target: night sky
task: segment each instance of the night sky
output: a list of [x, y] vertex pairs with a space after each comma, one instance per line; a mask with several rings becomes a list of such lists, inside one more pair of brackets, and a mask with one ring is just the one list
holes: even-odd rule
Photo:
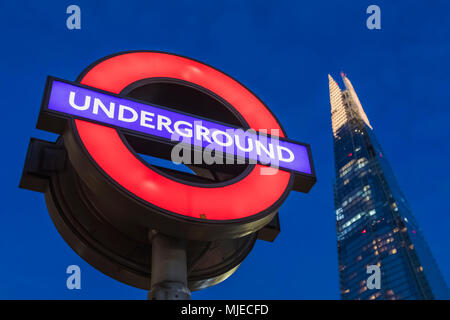
[[[338, 72], [345, 71], [352, 83], [447, 282], [450, 283], [450, 201], [449, 130], [450, 116], [450, 5], [448, 1], [419, 2], [411, 1], [214, 1], [130, 1], [2, 1], [0, 5], [0, 28], [2, 45], [0, 90], [2, 111], [1, 130], [3, 150], [1, 159], [0, 292], [0, 299], [146, 299], [146, 292], [115, 281], [90, 266], [74, 253], [57, 232], [46, 210], [43, 194], [18, 188], [28, 143], [31, 137], [55, 140], [55, 135], [35, 129], [47, 74], [73, 81], [87, 65], [104, 56], [120, 51], [141, 49], [166, 51], [194, 58], [223, 70], [247, 86], [267, 104], [280, 120], [290, 138], [311, 144], [318, 181], [309, 194], [292, 192], [280, 211], [282, 231], [274, 243], [258, 241], [254, 249], [235, 274], [219, 285], [193, 294], [192, 299], [339, 299], [339, 289], [333, 192], [334, 166], [327, 73], [331, 74], [342, 85]], [[66, 285], [66, 267], [72, 264], [80, 265], [82, 274], [81, 290], [67, 290]], [[81, 7], [81, 30], [67, 30], [66, 25], [66, 7], [75, 3]], [[376, 3], [381, 9], [381, 30], [367, 30], [366, 25], [366, 7]]]

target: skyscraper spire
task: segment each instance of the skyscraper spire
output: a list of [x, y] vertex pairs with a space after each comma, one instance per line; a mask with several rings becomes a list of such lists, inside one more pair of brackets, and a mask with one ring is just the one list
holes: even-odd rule
[[329, 73], [328, 75], [329, 83], [330, 100], [332, 119], [332, 128], [334, 136], [336, 136], [338, 129], [344, 125], [347, 121], [347, 115], [344, 106], [342, 97], [342, 93], [338, 85]]
[[[350, 81], [345, 74], [346, 73], [340, 72], [345, 86], [345, 90], [341, 90], [335, 80], [328, 74], [329, 83], [330, 99], [332, 118], [332, 127], [335, 138], [338, 130], [353, 116], [351, 115], [359, 117], [370, 129], [373, 129], [364, 111], [357, 95]], [[350, 105], [354, 111], [353, 114], [349, 112]]]
[[372, 129], [373, 129], [369, 121], [367, 116], [364, 111], [357, 95], [350, 81], [347, 77], [343, 72], [341, 72], [341, 76], [343, 80], [346, 89], [355, 103], [357, 107], [358, 112], [361, 118], [365, 123], [366, 125]]

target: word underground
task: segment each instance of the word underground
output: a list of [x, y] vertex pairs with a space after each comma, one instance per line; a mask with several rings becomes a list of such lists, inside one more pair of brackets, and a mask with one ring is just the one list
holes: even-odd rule
[[129, 99], [76, 84], [49, 78], [49, 101], [44, 107], [46, 111], [73, 117], [90, 120], [118, 128], [130, 130], [151, 137], [163, 138], [180, 143], [178, 147], [173, 149], [172, 156], [174, 162], [192, 163], [187, 159], [180, 157], [180, 149], [201, 147], [203, 149], [217, 152], [226, 156], [226, 164], [231, 163], [236, 158], [239, 163], [259, 163], [286, 170], [311, 174], [308, 152], [306, 146], [289, 141], [279, 139], [276, 131], [274, 135], [260, 134], [253, 130], [245, 130], [231, 127], [225, 124], [198, 118], [194, 116], [166, 108]]

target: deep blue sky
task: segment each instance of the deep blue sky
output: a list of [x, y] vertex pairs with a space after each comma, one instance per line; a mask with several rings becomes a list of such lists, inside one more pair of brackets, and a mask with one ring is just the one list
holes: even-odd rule
[[[19, 189], [18, 185], [30, 136], [55, 140], [54, 135], [39, 131], [35, 127], [46, 76], [51, 75], [72, 80], [90, 63], [106, 55], [120, 51], [138, 49], [162, 50], [189, 56], [217, 67], [238, 79], [263, 99], [281, 121], [290, 138], [311, 144], [319, 181], [308, 195], [292, 192], [280, 211], [282, 232], [274, 243], [259, 242], [235, 274], [223, 283], [192, 295], [194, 299], [339, 299], [337, 256], [332, 186], [334, 169], [327, 73], [331, 73], [337, 80], [339, 71], [344, 70], [352, 82], [367, 114], [448, 283], [450, 279], [450, 201], [450, 142], [450, 89], [450, 5], [448, 1], [419, 2], [413, 1], [174, 1], [87, 1], [2, 1], [0, 5], [1, 63], [0, 89], [2, 105], [1, 131], [3, 148], [1, 161], [0, 286], [0, 299], [145, 299], [147, 292], [127, 286], [109, 278], [88, 265], [69, 248], [55, 229], [47, 212], [42, 194]], [[78, 264], [82, 270], [82, 290], [67, 291], [65, 270], [69, 264]], [[82, 30], [66, 29], [66, 7], [71, 4], [80, 5], [82, 13]], [[366, 29], [366, 7], [374, 3], [381, 7], [382, 30]]]

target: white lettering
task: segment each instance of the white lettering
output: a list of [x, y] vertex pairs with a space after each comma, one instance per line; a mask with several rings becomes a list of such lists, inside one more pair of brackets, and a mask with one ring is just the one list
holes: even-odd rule
[[[225, 132], [220, 130], [217, 130], [212, 133], [212, 138], [215, 143], [221, 146], [230, 146], [233, 142], [233, 140], [229, 134]], [[224, 142], [220, 139], [218, 139], [218, 135], [221, 135], [225, 137], [226, 142]]]
[[[249, 139], [247, 139], [248, 143], [248, 147], [246, 148], [241, 145], [239, 139], [239, 135], [236, 135], [235, 138], [235, 142], [238, 149], [244, 152], [249, 152], [253, 150], [253, 140]], [[243, 134], [244, 146], [245, 144], [245, 140], [246, 140], [244, 135]]]
[[[291, 162], [295, 159], [293, 152], [289, 149], [288, 148], [277, 145], [277, 149], [278, 157], [280, 161]], [[289, 155], [289, 157], [288, 158], [284, 158], [282, 152], [282, 151], [286, 151]]]
[[93, 108], [93, 112], [94, 114], [98, 114], [99, 106], [107, 116], [112, 119], [114, 118], [114, 113], [115, 103], [111, 102], [110, 104], [110, 108], [108, 110], [106, 107], [101, 101], [100, 99], [96, 98], [94, 98]]
[[269, 157], [272, 159], [276, 158], [275, 157], [273, 145], [271, 144], [268, 145], [269, 148], [268, 149], [258, 140], [256, 140], [255, 143], [256, 150], [258, 155], [261, 156], [262, 156], [262, 151], [264, 151], [268, 157]]
[[193, 136], [193, 134], [192, 129], [190, 129], [184, 128], [184, 131], [181, 131], [179, 127], [181, 126], [179, 125], [184, 125], [189, 128], [192, 128], [192, 124], [188, 122], [184, 121], [178, 121], [174, 123], [174, 126], [175, 132], [181, 136], [187, 137], [189, 138]]
[[155, 129], [155, 126], [151, 124], [147, 123], [147, 121], [150, 122], [152, 122], [152, 117], [154, 117], [154, 113], [146, 112], [148, 111], [141, 110], [141, 114], [140, 123], [141, 126], [146, 127], [153, 129]]
[[209, 136], [210, 132], [208, 128], [205, 127], [200, 125], [196, 125], [195, 129], [196, 133], [196, 139], [202, 141], [203, 139], [204, 138], [207, 142], [212, 143], [212, 142]]
[[[138, 117], [138, 113], [133, 109], [130, 107], [122, 105], [119, 105], [119, 114], [118, 119], [119, 121], [128, 122], [132, 122], [136, 121]], [[124, 115], [125, 110], [129, 111], [132, 115], [132, 117], [130, 118], [125, 118]]]
[[170, 118], [166, 117], [167, 116], [158, 115], [157, 120], [157, 130], [161, 131], [163, 126], [164, 127], [165, 127], [168, 132], [172, 134], [174, 133], [172, 129], [169, 126], [172, 122]]
[[90, 105], [91, 96], [86, 96], [85, 98], [85, 102], [83, 106], [80, 106], [76, 105], [74, 101], [75, 97], [75, 92], [70, 90], [69, 101], [70, 106], [74, 108], [75, 109], [83, 111], [88, 109]]

